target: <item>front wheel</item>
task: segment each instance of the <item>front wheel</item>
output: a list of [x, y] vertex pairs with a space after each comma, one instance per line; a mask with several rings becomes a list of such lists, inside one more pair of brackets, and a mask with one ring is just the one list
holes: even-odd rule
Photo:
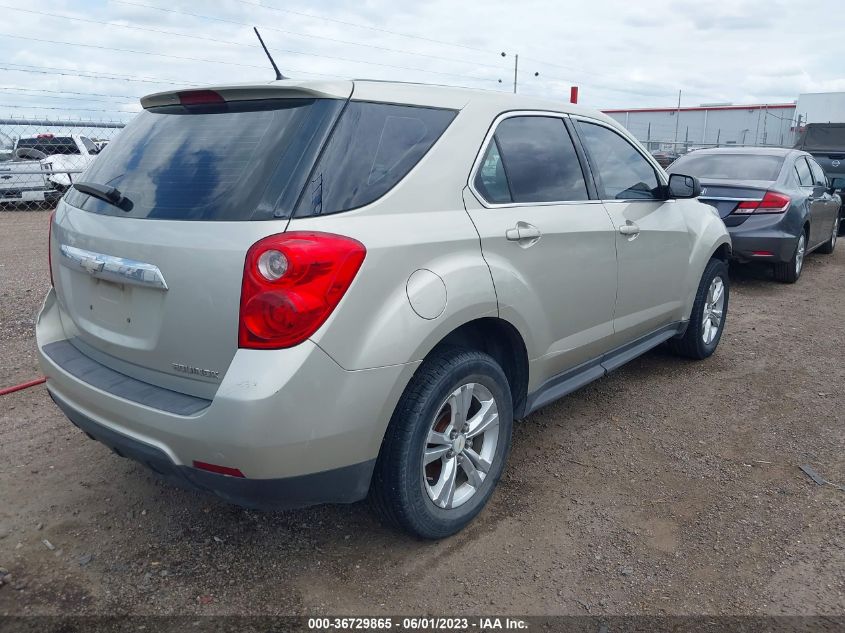
[[683, 337], [669, 340], [669, 346], [676, 354], [697, 360], [701, 360], [712, 355], [718, 345], [723, 331], [728, 310], [729, 292], [728, 264], [720, 260], [710, 259], [702, 276], [694, 302], [689, 322]]
[[422, 538], [440, 539], [458, 532], [482, 510], [491, 496], [503, 470], [510, 448], [513, 417], [512, 402], [508, 382], [501, 368], [491, 356], [478, 351], [459, 348], [450, 348], [436, 352], [423, 362], [406, 389], [389, 424], [381, 449], [371, 485], [371, 501], [378, 515], [387, 523]]

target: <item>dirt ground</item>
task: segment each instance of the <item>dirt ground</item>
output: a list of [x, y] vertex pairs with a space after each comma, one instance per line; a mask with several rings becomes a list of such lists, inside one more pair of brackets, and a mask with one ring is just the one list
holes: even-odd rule
[[[845, 483], [845, 242], [833, 256], [810, 255], [801, 281], [793, 287], [773, 282], [765, 269], [735, 268], [727, 328], [717, 355], [701, 364], [678, 359], [659, 349], [531, 416], [515, 429], [513, 451], [500, 487], [478, 521], [456, 537], [433, 543], [415, 541], [378, 525], [365, 504], [323, 507], [285, 513], [261, 513], [232, 507], [214, 499], [161, 484], [146, 471], [87, 438], [62, 416], [41, 386], [0, 398], [0, 565], [10, 572], [0, 590], [0, 614], [485, 614], [845, 614], [845, 491], [812, 482], [798, 467], [808, 462], [829, 481]], [[0, 213], [0, 388], [38, 376], [32, 322], [49, 285], [46, 250], [48, 213]]]

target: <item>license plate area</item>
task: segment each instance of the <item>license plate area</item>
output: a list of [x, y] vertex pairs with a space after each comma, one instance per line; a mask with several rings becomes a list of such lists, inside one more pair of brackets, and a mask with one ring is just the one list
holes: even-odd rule
[[155, 348], [159, 338], [162, 319], [164, 293], [155, 289], [101, 279], [81, 271], [62, 266], [60, 271], [66, 301], [70, 304], [70, 312], [81, 335], [119, 347], [140, 350], [150, 350]]

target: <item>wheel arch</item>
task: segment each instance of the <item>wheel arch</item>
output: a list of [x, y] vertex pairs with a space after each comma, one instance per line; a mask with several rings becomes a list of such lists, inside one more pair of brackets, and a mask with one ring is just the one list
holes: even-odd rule
[[481, 317], [465, 323], [449, 332], [426, 354], [426, 358], [446, 347], [460, 347], [474, 349], [490, 355], [500, 365], [508, 380], [513, 402], [514, 417], [518, 419], [523, 416], [526, 408], [529, 371], [527, 348], [523, 339], [517, 328], [507, 321], [498, 317]]

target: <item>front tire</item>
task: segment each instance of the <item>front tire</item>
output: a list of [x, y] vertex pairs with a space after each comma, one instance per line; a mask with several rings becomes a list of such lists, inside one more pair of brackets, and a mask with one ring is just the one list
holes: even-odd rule
[[385, 523], [425, 539], [440, 539], [460, 531], [484, 508], [500, 478], [510, 449], [513, 414], [511, 394], [506, 376], [493, 357], [478, 351], [459, 348], [447, 348], [436, 352], [424, 361], [403, 393], [388, 427], [374, 472], [370, 496], [375, 511]]
[[687, 329], [682, 337], [669, 340], [669, 347], [675, 354], [697, 360], [702, 360], [712, 355], [719, 343], [724, 327], [728, 311], [729, 293], [730, 289], [727, 263], [717, 259], [710, 259], [702, 276], [696, 295]]

